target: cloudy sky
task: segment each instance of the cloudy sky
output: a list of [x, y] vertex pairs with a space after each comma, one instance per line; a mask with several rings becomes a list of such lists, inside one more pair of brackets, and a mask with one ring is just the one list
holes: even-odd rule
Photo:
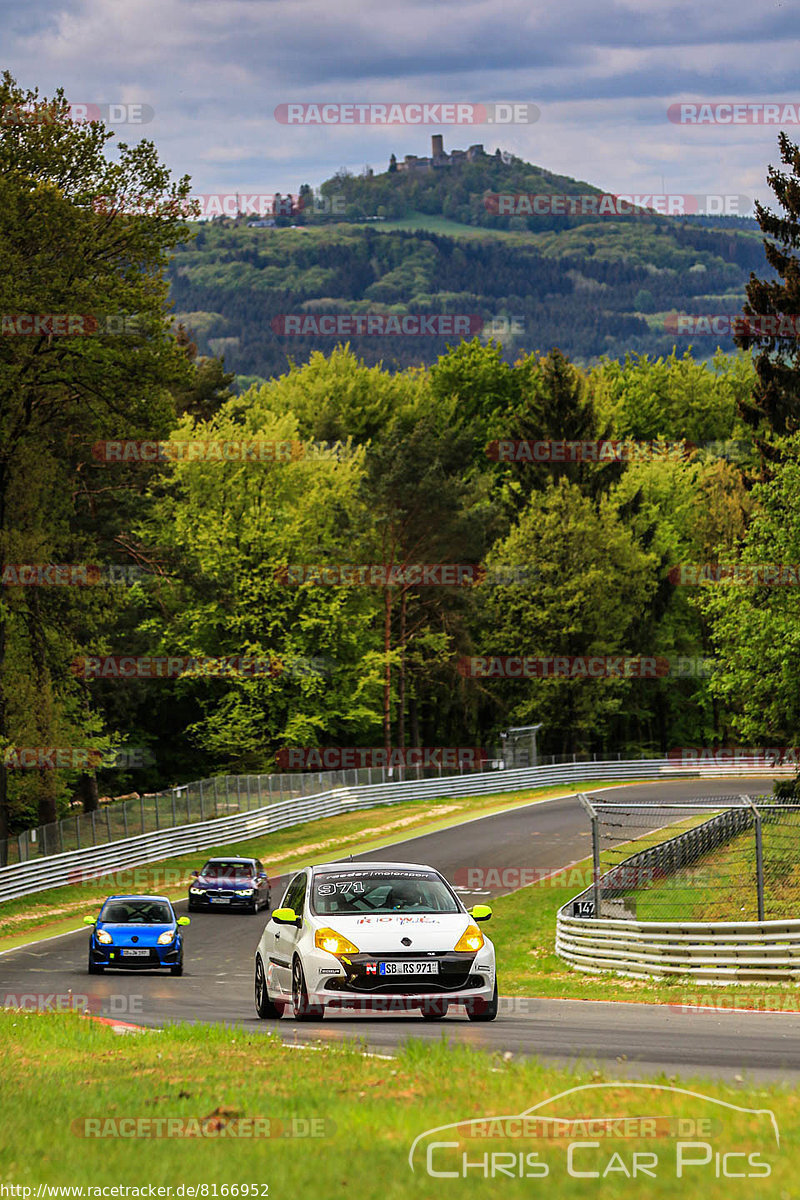
[[[152, 137], [174, 174], [191, 174], [197, 192], [290, 192], [306, 182], [316, 186], [341, 166], [357, 173], [367, 164], [384, 171], [390, 152], [427, 154], [432, 133], [443, 133], [447, 149], [482, 141], [492, 152], [497, 145], [537, 164], [617, 193], [739, 194], [767, 200], [766, 165], [777, 164], [777, 132], [782, 127], [799, 136], [782, 112], [783, 124], [679, 124], [667, 118], [670, 104], [769, 103], [800, 107], [797, 64], [800, 21], [788, 1], [756, 0], [738, 10], [728, 1], [647, 0], [527, 0], [432, 2], [397, 0], [385, 7], [348, 0], [33, 0], [24, 5], [2, 0], [2, 62], [23, 86], [37, 85], [46, 97], [60, 84], [74, 103], [149, 104], [155, 114], [145, 126], [119, 125], [122, 138]], [[274, 117], [276, 106], [289, 103], [431, 103], [439, 101], [536, 104], [541, 116], [532, 124], [450, 126], [440, 125], [284, 125]]]

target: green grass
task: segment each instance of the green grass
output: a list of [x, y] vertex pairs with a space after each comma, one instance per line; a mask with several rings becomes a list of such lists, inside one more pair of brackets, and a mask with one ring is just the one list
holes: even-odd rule
[[[755, 833], [750, 829], [688, 867], [635, 892], [637, 920], [751, 921], [758, 919]], [[764, 822], [762, 828], [762, 847], [764, 870], [765, 919], [797, 918], [800, 914], [800, 860], [797, 853], [800, 813], [785, 814], [781, 823]]]
[[[259, 1185], [255, 1195], [273, 1200], [350, 1196], [363, 1200], [440, 1200], [506, 1197], [654, 1197], [703, 1196], [704, 1200], [731, 1200], [732, 1196], [787, 1198], [797, 1196], [799, 1093], [783, 1086], [659, 1079], [701, 1094], [697, 1097], [614, 1082], [614, 1075], [578, 1068], [573, 1072], [442, 1042], [406, 1044], [396, 1058], [363, 1057], [355, 1047], [292, 1048], [271, 1035], [199, 1025], [120, 1038], [107, 1028], [71, 1014], [30, 1015], [0, 1011], [0, 1054], [3, 1137], [0, 1141], [0, 1185], [166, 1186], [198, 1185]], [[580, 1084], [613, 1084], [576, 1093], [545, 1106], [543, 1112], [561, 1119], [654, 1116], [662, 1121], [661, 1137], [605, 1137], [595, 1149], [579, 1149], [575, 1169], [603, 1171], [617, 1152], [616, 1167], [604, 1179], [571, 1177], [567, 1170], [567, 1141], [535, 1136], [548, 1125], [531, 1124], [529, 1138], [467, 1137], [452, 1129], [422, 1143], [413, 1174], [407, 1161], [413, 1141], [426, 1131], [455, 1122], [519, 1113]], [[537, 1154], [548, 1167], [548, 1179], [484, 1176], [473, 1168], [465, 1178], [432, 1178], [425, 1170], [424, 1147], [432, 1140], [459, 1142], [456, 1150], [436, 1150], [433, 1167], [452, 1170], [466, 1150], [469, 1162], [483, 1162], [483, 1154]], [[704, 1140], [712, 1150], [711, 1162], [676, 1178], [677, 1120], [707, 1122], [699, 1138], [684, 1126], [683, 1140]], [[714, 1153], [743, 1150], [769, 1166], [769, 1178], [717, 1179]], [[619, 1162], [631, 1169], [633, 1152], [657, 1155], [653, 1178], [626, 1179]], [[155, 1136], [157, 1120], [183, 1122], [191, 1137]], [[235, 1121], [241, 1131], [258, 1130], [262, 1137], [232, 1136]], [[766, 1109], [774, 1112], [781, 1135], [779, 1147]], [[315, 1137], [282, 1136], [285, 1129], [293, 1134], [314, 1131]], [[713, 1101], [760, 1112], [748, 1115]], [[120, 1128], [139, 1136], [112, 1136]], [[104, 1137], [85, 1137], [87, 1126]], [[586, 1141], [578, 1128], [570, 1140]]]
[[446, 218], [438, 214], [428, 214], [415, 211], [402, 218], [391, 218], [378, 222], [362, 222], [379, 232], [418, 230], [439, 234], [460, 237], [472, 237], [476, 236], [489, 237], [506, 235], [508, 231], [483, 228], [469, 225]]
[[613, 780], [600, 784], [588, 781], [490, 796], [426, 799], [345, 814], [307, 823], [242, 842], [224, 844], [201, 851], [141, 866], [111, 876], [72, 883], [0, 905], [0, 951], [37, 938], [42, 938], [79, 928], [84, 914], [95, 912], [106, 896], [116, 891], [153, 891], [176, 898], [185, 897], [190, 873], [212, 855], [241, 853], [262, 859], [272, 877], [314, 861], [322, 861], [355, 851], [367, 851], [397, 842], [412, 835], [449, 827], [471, 817], [486, 815], [551, 797], [574, 794], [587, 788], [618, 786]]

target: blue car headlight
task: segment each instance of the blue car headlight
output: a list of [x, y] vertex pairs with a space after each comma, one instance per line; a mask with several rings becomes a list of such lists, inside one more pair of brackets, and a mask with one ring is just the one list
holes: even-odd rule
[[175, 930], [169, 930], [161, 934], [158, 938], [158, 945], [169, 945], [175, 940]]
[[252, 887], [241, 889], [236, 889], [235, 894], [238, 896], [248, 896], [252, 895], [255, 889]]
[[99, 943], [108, 945], [113, 944], [113, 938], [107, 931], [100, 929], [96, 931], [96, 938]]

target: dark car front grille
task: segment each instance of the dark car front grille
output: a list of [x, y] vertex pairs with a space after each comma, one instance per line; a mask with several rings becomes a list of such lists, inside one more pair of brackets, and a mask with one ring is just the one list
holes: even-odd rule
[[[444, 952], [432, 954], [423, 952], [417, 953], [374, 955], [365, 954], [349, 955], [347, 962], [340, 960], [347, 973], [347, 979], [332, 978], [325, 983], [326, 990], [366, 995], [372, 992], [406, 996], [444, 994], [483, 985], [484, 977], [470, 972], [475, 955], [471, 953]], [[436, 975], [418, 975], [388, 976], [367, 972], [368, 965], [377, 967], [380, 962], [419, 960], [438, 959], [439, 971]]]

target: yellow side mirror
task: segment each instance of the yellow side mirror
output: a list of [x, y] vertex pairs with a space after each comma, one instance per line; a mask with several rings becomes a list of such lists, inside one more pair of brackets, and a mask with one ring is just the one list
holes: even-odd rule
[[300, 919], [293, 909], [288, 907], [276, 909], [272, 914], [272, 919], [276, 924], [291, 925], [300, 925]]
[[86, 916], [83, 920], [84, 925], [90, 926], [94, 926], [96, 923], [96, 918], [90, 916]]
[[478, 904], [468, 911], [475, 921], [485, 921], [491, 919], [493, 914], [492, 909], [489, 905], [482, 904]]
[[177, 926], [188, 926], [191, 922], [189, 916], [182, 916], [177, 919]]

